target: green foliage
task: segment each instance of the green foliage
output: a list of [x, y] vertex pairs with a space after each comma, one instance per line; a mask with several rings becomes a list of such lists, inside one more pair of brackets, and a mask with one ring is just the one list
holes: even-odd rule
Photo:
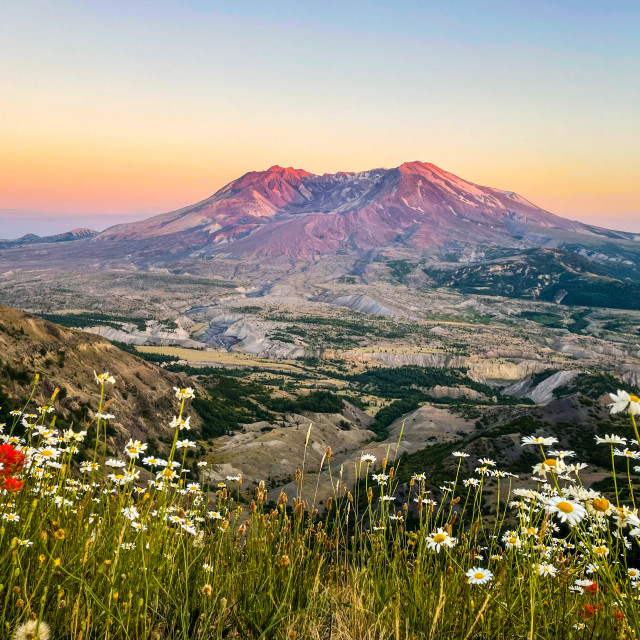
[[601, 372], [599, 373], [581, 373], [569, 383], [557, 387], [553, 392], [554, 397], [560, 397], [576, 393], [580, 393], [592, 399], [598, 398], [604, 394], [618, 390], [618, 389], [630, 392], [634, 391], [633, 387], [620, 379], [608, 373]]
[[108, 326], [118, 329], [122, 329], [122, 324], [126, 323], [135, 325], [138, 330], [145, 331], [147, 319], [135, 317], [121, 316], [96, 312], [83, 312], [81, 313], [55, 314], [38, 314], [44, 319], [59, 325], [71, 328], [80, 328], [97, 325]]
[[374, 421], [369, 428], [376, 433], [376, 440], [385, 440], [388, 436], [388, 427], [395, 421], [404, 415], [419, 408], [419, 401], [406, 399], [404, 400], [397, 400], [379, 410], [376, 414]]
[[155, 364], [168, 363], [176, 360], [176, 356], [170, 356], [158, 353], [149, 353], [140, 351], [133, 345], [118, 341], [112, 341], [112, 344], [121, 350], [139, 357], [147, 361]]
[[282, 413], [299, 413], [303, 411], [308, 411], [318, 413], [340, 413], [344, 407], [344, 402], [339, 396], [332, 392], [328, 391], [313, 391], [307, 395], [303, 395], [294, 400], [290, 400], [285, 398], [271, 398], [268, 404], [270, 409]]

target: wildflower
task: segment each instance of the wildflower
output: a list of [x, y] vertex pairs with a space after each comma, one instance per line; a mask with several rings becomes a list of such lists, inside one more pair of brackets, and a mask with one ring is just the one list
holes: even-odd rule
[[4, 483], [1, 488], [6, 491], [10, 493], [15, 493], [21, 490], [24, 483], [21, 481], [13, 477], [7, 477], [4, 479]]
[[640, 452], [634, 451], [627, 449], [621, 450], [617, 448], [612, 451], [614, 456], [624, 457], [636, 460], [640, 459]]
[[627, 572], [629, 576], [632, 580], [637, 580], [640, 576], [640, 572], [638, 569], [632, 568], [628, 568]]
[[225, 477], [227, 481], [236, 482], [240, 483], [242, 481], [242, 477], [239, 473], [238, 475], [232, 476], [230, 475]]
[[476, 478], [468, 478], [470, 479], [465, 479], [463, 480], [463, 484], [465, 487], [474, 486], [476, 487], [480, 485], [480, 480]]
[[603, 557], [609, 555], [609, 548], [603, 545], [598, 545], [600, 546], [594, 546], [592, 550], [596, 555], [603, 556]]
[[381, 474], [374, 474], [372, 475], [372, 479], [376, 481], [379, 485], [383, 485], [386, 484], [387, 479], [388, 480], [389, 476], [383, 473], [379, 473]]
[[626, 438], [612, 434], [606, 434], [604, 438], [598, 436], [594, 436], [597, 444], [620, 445], [626, 445]]
[[186, 448], [195, 448], [196, 446], [196, 442], [185, 439], [181, 441], [177, 441], [176, 446], [177, 449]]
[[0, 474], [5, 476], [14, 475], [22, 470], [25, 458], [24, 454], [17, 450], [10, 444], [2, 444], [0, 447]]
[[544, 476], [548, 473], [555, 473], [553, 474], [562, 473], [566, 468], [564, 463], [561, 459], [553, 458], [548, 458], [533, 467], [534, 473]]
[[520, 539], [515, 532], [509, 531], [505, 533], [502, 539], [505, 544], [508, 548], [520, 548], [522, 543]]
[[452, 456], [460, 458], [464, 458], [469, 457], [470, 454], [464, 452], [458, 451], [454, 451], [453, 453], [452, 451]]
[[95, 418], [107, 421], [105, 420], [110, 420], [115, 418], [115, 415], [107, 413], [96, 412], [95, 414]]
[[37, 410], [40, 415], [47, 414], [52, 412], [55, 410], [53, 406], [48, 405], [45, 405], [37, 407]]
[[587, 510], [590, 514], [600, 519], [612, 514], [613, 510], [611, 503], [604, 497], [597, 497], [590, 500], [587, 500], [585, 504]]
[[614, 516], [616, 521], [616, 525], [621, 528], [629, 525], [636, 526], [640, 525], [640, 521], [637, 514], [637, 509], [631, 509], [627, 506], [615, 507]]
[[469, 584], [479, 585], [488, 583], [492, 580], [493, 576], [492, 572], [487, 569], [479, 568], [475, 567], [468, 570], [466, 574]]
[[116, 468], [122, 468], [126, 466], [126, 462], [120, 460], [114, 459], [107, 459], [104, 464], [109, 467]]
[[202, 565], [205, 572], [210, 573], [213, 571], [213, 567], [210, 564], [206, 563]]
[[122, 509], [121, 511], [126, 518], [132, 521], [139, 519], [139, 512], [135, 506], [130, 506]]
[[479, 458], [479, 463], [484, 466], [492, 466], [492, 467], [496, 466], [496, 462], [491, 459], [487, 458]]
[[427, 547], [432, 550], [439, 552], [444, 547], [452, 548], [457, 543], [456, 539], [452, 537], [442, 528], [438, 528], [436, 532], [427, 537]]
[[90, 471], [95, 471], [99, 469], [100, 467], [98, 463], [85, 461], [86, 462], [82, 462], [80, 466], [80, 470], [82, 473], [86, 473]]
[[175, 395], [176, 398], [181, 400], [193, 398], [195, 395], [193, 388], [189, 387], [183, 388], [174, 387]]
[[133, 542], [126, 542], [121, 544], [121, 548], [124, 550], [132, 550], [136, 548], [136, 544]]
[[146, 443], [144, 444], [139, 441], [130, 439], [125, 448], [124, 453], [131, 459], [137, 459], [141, 453], [145, 451], [148, 446]]
[[574, 451], [570, 450], [552, 450], [554, 451], [549, 451], [549, 455], [557, 457], [562, 459], [570, 457], [575, 457], [576, 453]]
[[45, 622], [36, 620], [28, 620], [28, 621], [18, 626], [15, 631], [13, 638], [13, 640], [49, 640], [50, 636], [50, 628]]
[[16, 513], [4, 513], [3, 516], [3, 520], [5, 520], [11, 522], [19, 522], [20, 518]]
[[573, 628], [577, 630], [582, 630], [586, 629], [586, 624], [584, 623], [577, 623], [573, 625]]
[[199, 461], [197, 464], [197, 466], [203, 468], [207, 466], [208, 465], [207, 461]]
[[539, 437], [527, 436], [522, 438], [521, 446], [534, 445], [551, 446], [557, 443], [558, 439], [551, 437]]
[[550, 513], [557, 514], [558, 519], [562, 522], [567, 522], [570, 526], [574, 526], [578, 523], [586, 516], [586, 509], [579, 503], [569, 500], [562, 496], [557, 496], [552, 498], [547, 502], [547, 506]]
[[544, 562], [537, 565], [537, 571], [540, 576], [550, 577], [554, 577], [557, 573], [557, 568], [549, 563]]
[[364, 462], [368, 464], [372, 464], [376, 462], [377, 458], [377, 457], [371, 454], [362, 454], [361, 458], [361, 462]]
[[621, 390], [618, 390], [617, 394], [609, 394], [614, 403], [609, 405], [610, 413], [614, 414], [622, 412], [627, 412], [632, 415], [640, 415], [640, 398], [635, 395], [631, 395], [625, 391]]
[[103, 385], [107, 382], [114, 384], [116, 379], [107, 372], [98, 375], [94, 370], [94, 376], [96, 383]]
[[86, 435], [86, 431], [75, 432], [71, 429], [70, 429], [63, 432], [63, 439], [68, 442], [70, 441], [81, 442], [83, 441]]
[[165, 466], [167, 465], [167, 461], [157, 458], [153, 456], [150, 456], [143, 458], [142, 462], [146, 465], [151, 466]]
[[426, 474], [424, 473], [416, 473], [412, 475], [412, 479], [418, 482], [422, 482], [426, 480]]
[[181, 430], [185, 429], [190, 430], [191, 429], [190, 424], [190, 417], [182, 418], [174, 417], [170, 424], [171, 429], [177, 427]]

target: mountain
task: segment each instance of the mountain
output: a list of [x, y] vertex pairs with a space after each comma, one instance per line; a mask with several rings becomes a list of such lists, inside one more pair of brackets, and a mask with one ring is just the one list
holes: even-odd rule
[[197, 255], [219, 253], [236, 255], [279, 256], [307, 259], [323, 254], [365, 252], [386, 247], [425, 249], [481, 244], [518, 248], [540, 245], [558, 246], [570, 241], [590, 245], [595, 241], [636, 243], [640, 247], [640, 235], [606, 230], [563, 218], [546, 211], [513, 192], [477, 185], [433, 165], [415, 161], [390, 169], [376, 169], [362, 172], [316, 175], [303, 170], [273, 166], [265, 171], [251, 172], [228, 184], [209, 198], [191, 206], [139, 222], [114, 226], [98, 235], [96, 241], [143, 241], [165, 250], [188, 249]]
[[40, 236], [30, 233], [16, 239], [0, 239], [0, 249], [13, 247], [30, 244], [53, 243], [66, 242], [92, 238], [98, 235], [98, 232], [87, 228], [78, 228], [64, 233], [48, 236]]
[[[11, 424], [14, 419], [7, 413], [12, 409], [22, 408], [24, 399], [28, 398], [36, 374], [40, 373], [40, 381], [33, 400], [38, 404], [46, 404], [56, 386], [61, 390], [57, 400], [58, 428], [74, 423], [77, 431], [89, 416], [98, 409], [99, 388], [94, 379], [94, 371], [111, 373], [117, 381], [113, 386], [107, 385], [107, 392], [110, 403], [107, 411], [115, 416], [111, 423], [111, 442], [118, 448], [130, 437], [145, 439], [172, 436], [173, 432], [168, 425], [176, 410], [173, 386], [183, 387], [189, 384], [185, 379], [121, 350], [103, 338], [77, 330], [67, 328], [0, 304], [0, 422]], [[194, 427], [198, 429], [202, 421], [195, 414], [191, 420]]]

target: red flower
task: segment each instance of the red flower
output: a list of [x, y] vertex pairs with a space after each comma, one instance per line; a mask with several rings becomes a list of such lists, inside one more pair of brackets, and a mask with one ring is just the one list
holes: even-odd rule
[[4, 482], [3, 489], [9, 492], [16, 492], [20, 491], [24, 483], [22, 481], [12, 477], [5, 477]]
[[0, 476], [10, 476], [21, 471], [24, 463], [24, 455], [10, 444], [2, 444], [0, 447]]
[[623, 614], [619, 611], [618, 610], [614, 610], [614, 617], [619, 620], [621, 620], [624, 618]]
[[592, 582], [590, 585], [586, 586], [585, 591], [590, 594], [596, 594], [598, 591], [598, 586], [596, 582]]
[[584, 610], [582, 615], [586, 618], [590, 618], [594, 616], [595, 612], [595, 608], [592, 605], [589, 604], [585, 605]]

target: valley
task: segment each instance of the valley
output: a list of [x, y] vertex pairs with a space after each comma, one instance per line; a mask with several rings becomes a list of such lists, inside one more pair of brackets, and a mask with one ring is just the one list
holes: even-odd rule
[[[427, 163], [406, 163], [396, 169], [320, 176], [277, 166], [241, 177], [201, 203], [138, 223], [118, 226], [99, 234], [82, 230], [48, 239], [28, 237], [0, 246], [0, 303], [33, 314], [34, 321], [108, 350], [111, 371], [153, 366], [160, 376], [175, 376], [198, 389], [194, 418], [198, 444], [190, 463], [207, 462], [207, 478], [214, 482], [239, 473], [251, 483], [267, 480], [271, 497], [290, 485], [306, 450], [309, 486], [315, 485], [326, 448], [331, 446], [333, 475], [338, 468], [346, 487], [354, 482], [352, 470], [364, 449], [381, 460], [393, 452], [409, 471], [446, 473], [441, 458], [449, 446], [471, 452], [470, 469], [483, 454], [502, 458], [514, 472], [525, 464], [516, 437], [542, 431], [585, 429], [583, 441], [614, 427], [605, 407], [606, 392], [640, 386], [640, 245], [637, 235], [600, 229], [552, 215], [513, 193], [475, 185]], [[58, 371], [48, 343], [36, 336], [27, 352], [44, 356], [18, 356], [21, 381], [40, 372], [86, 402], [86, 392], [76, 381], [80, 372]], [[131, 415], [149, 410], [146, 404], [122, 408], [118, 398], [110, 446], [115, 450], [126, 436]], [[150, 436], [160, 454], [169, 446], [160, 426], [149, 427], [143, 418], [131, 433]], [[584, 481], [602, 481], [601, 461], [595, 461]], [[16, 399], [29, 387], [11, 382], [9, 395]], [[62, 419], [75, 420], [77, 405], [68, 405]], [[326, 500], [332, 483], [322, 482], [318, 500]]]

